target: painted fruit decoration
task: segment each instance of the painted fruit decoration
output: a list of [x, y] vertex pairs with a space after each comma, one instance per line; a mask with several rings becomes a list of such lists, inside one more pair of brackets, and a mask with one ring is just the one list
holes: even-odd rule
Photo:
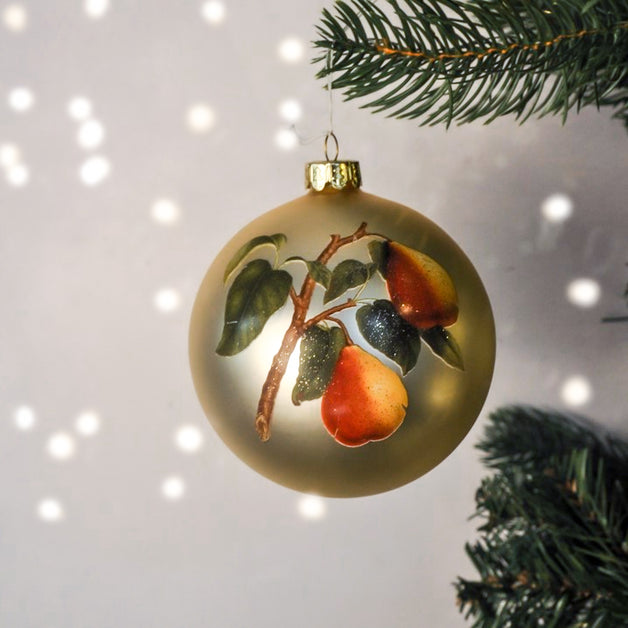
[[[283, 234], [257, 236], [240, 248], [225, 269], [224, 280], [228, 281], [255, 249], [268, 244], [276, 249], [275, 265], [263, 259], [254, 259], [242, 267], [227, 292], [223, 331], [215, 352], [222, 356], [232, 356], [246, 349], [262, 332], [268, 319], [290, 299], [294, 312], [278, 352], [273, 358], [260, 395], [255, 421], [257, 431], [262, 441], [270, 439], [272, 417], [276, 396], [287, 368], [289, 359], [299, 344], [299, 372], [292, 391], [292, 401], [295, 405], [321, 399], [321, 419], [326, 430], [341, 445], [355, 447], [388, 438], [403, 422], [408, 404], [408, 395], [402, 379], [416, 364], [423, 343], [451, 368], [463, 370], [463, 360], [457, 343], [448, 328], [456, 322], [458, 315], [456, 289], [448, 273], [438, 262], [421, 252], [389, 239], [385, 235], [369, 232], [364, 222], [353, 233], [346, 236], [334, 234], [315, 260], [294, 256], [279, 262], [279, 250], [288, 238]], [[359, 242], [366, 243], [362, 255], [369, 260], [346, 259], [331, 268], [327, 265], [339, 249]], [[345, 324], [338, 316], [342, 311], [354, 311], [358, 329], [373, 353], [354, 343]], [[370, 281], [385, 280], [390, 299], [359, 298]], [[298, 293], [287, 267], [292, 263], [305, 264], [307, 272]], [[309, 313], [312, 297], [316, 289], [323, 290], [323, 311]], [[393, 362], [400, 375], [376, 356], [377, 351]]]
[[458, 315], [457, 294], [450, 276], [435, 260], [420, 252], [396, 242], [390, 242], [385, 250], [385, 275], [387, 286], [393, 305], [401, 317], [416, 328], [425, 329], [436, 326], [447, 327], [456, 322]]
[[341, 444], [352, 447], [387, 438], [399, 427], [405, 417], [408, 400], [407, 392], [399, 376], [375, 357], [356, 345], [348, 345], [341, 350], [330, 381], [322, 397], [321, 410], [323, 423], [330, 434]]

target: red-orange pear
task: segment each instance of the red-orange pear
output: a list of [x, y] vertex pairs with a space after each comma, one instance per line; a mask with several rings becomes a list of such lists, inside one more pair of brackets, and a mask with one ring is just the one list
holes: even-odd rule
[[408, 402], [407, 392], [399, 376], [375, 357], [356, 345], [349, 345], [342, 349], [334, 369], [331, 380], [322, 398], [321, 409], [323, 422], [327, 430], [339, 443], [351, 447], [355, 447], [387, 438], [400, 426], [404, 419]]
[[388, 245], [388, 252], [386, 264], [386, 283], [391, 300], [398, 314], [416, 328], [427, 329], [436, 326], [446, 327], [456, 322], [458, 316], [457, 293], [452, 280], [446, 270], [431, 257], [392, 240]]

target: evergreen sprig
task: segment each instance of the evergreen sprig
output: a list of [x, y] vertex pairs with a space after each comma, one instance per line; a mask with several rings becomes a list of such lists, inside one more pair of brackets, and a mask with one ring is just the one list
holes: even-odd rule
[[465, 548], [480, 576], [478, 582], [459, 578], [456, 585], [461, 611], [474, 618], [473, 628], [535, 628], [539, 626], [559, 628], [615, 628], [628, 625], [628, 443], [602, 433], [592, 425], [575, 418], [525, 407], [508, 407], [494, 412], [479, 447], [484, 453], [484, 462], [497, 473], [483, 481], [476, 495], [476, 515], [484, 520], [481, 539]]
[[561, 114], [564, 120], [570, 110], [590, 105], [613, 107], [614, 115], [628, 124], [628, 0], [416, 0], [337, 0], [333, 12], [324, 9], [314, 45], [325, 52], [314, 60], [325, 64], [317, 76], [325, 77], [332, 72], [332, 87], [343, 90], [348, 99], [367, 98], [365, 106], [398, 118], [419, 118], [421, 124], [462, 123], [480, 119], [489, 122], [500, 116], [512, 114], [522, 122], [532, 115]]

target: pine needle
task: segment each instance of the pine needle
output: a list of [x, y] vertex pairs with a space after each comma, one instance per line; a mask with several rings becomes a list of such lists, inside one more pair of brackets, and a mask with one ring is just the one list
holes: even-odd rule
[[456, 586], [460, 610], [474, 619], [473, 628], [534, 628], [538, 626], [615, 628], [628, 625], [628, 443], [606, 433], [583, 419], [527, 407], [514, 406], [500, 409], [492, 415], [484, 437], [477, 447], [484, 453], [484, 463], [496, 473], [484, 479], [476, 495], [476, 516], [483, 520], [480, 540], [466, 546], [466, 551], [480, 576], [479, 580], [458, 579]]
[[533, 115], [560, 114], [564, 120], [570, 110], [588, 106], [609, 107], [628, 127], [628, 0], [508, 0], [476, 0], [456, 2], [452, 0], [382, 0], [377, 4], [370, 0], [337, 0], [333, 12], [324, 9], [318, 29], [319, 39], [313, 43], [325, 52], [314, 61], [326, 63], [318, 77], [333, 76], [332, 88], [343, 90], [346, 99], [366, 99], [364, 106], [393, 117], [418, 119], [422, 125], [461, 123], [482, 119], [487, 123], [500, 116], [513, 115], [522, 123]]

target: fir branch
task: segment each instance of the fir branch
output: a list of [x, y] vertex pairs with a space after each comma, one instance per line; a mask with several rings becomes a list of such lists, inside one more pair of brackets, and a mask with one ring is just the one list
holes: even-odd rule
[[324, 9], [315, 46], [326, 52], [314, 61], [326, 62], [318, 77], [333, 75], [332, 87], [343, 90], [346, 98], [369, 98], [364, 106], [400, 118], [419, 118], [422, 124], [468, 122], [481, 118], [489, 122], [500, 116], [514, 114], [521, 122], [533, 115], [562, 114], [564, 120], [569, 110], [591, 105], [612, 107], [628, 127], [628, 0], [564, 0], [560, 3], [549, 0], [382, 0], [379, 7], [373, 0], [337, 0], [334, 13]]
[[459, 578], [456, 585], [461, 611], [474, 618], [473, 628], [504, 627], [530, 628], [542, 625], [569, 628], [588, 626], [607, 628], [628, 625], [628, 443], [601, 432], [591, 424], [576, 418], [526, 407], [508, 407], [494, 413], [479, 448], [484, 452], [486, 464], [497, 471], [494, 476], [484, 479], [476, 497], [476, 516], [483, 518], [481, 539], [465, 548], [480, 576], [479, 582]]

